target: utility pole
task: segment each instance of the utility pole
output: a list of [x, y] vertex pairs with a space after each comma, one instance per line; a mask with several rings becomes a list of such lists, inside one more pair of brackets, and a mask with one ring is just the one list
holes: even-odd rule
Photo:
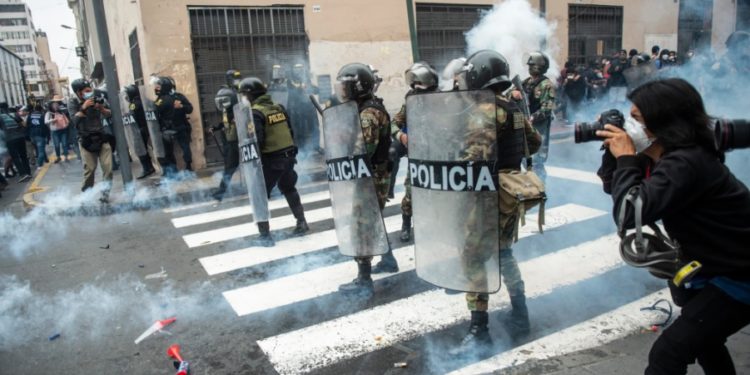
[[103, 0], [92, 0], [92, 4], [102, 61], [103, 68], [110, 108], [112, 113], [111, 122], [115, 134], [116, 140], [117, 151], [120, 158], [120, 169], [122, 176], [123, 182], [126, 192], [132, 183], [133, 179], [123, 124], [119, 98], [119, 85], [113, 57], [111, 52], [103, 2]]

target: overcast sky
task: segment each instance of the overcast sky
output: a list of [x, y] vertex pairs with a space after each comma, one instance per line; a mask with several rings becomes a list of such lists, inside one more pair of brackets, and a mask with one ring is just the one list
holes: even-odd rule
[[[80, 68], [79, 59], [76, 57], [74, 49], [77, 44], [76, 31], [62, 28], [62, 23], [75, 28], [75, 21], [72, 10], [68, 6], [66, 0], [25, 0], [31, 9], [34, 24], [37, 29], [41, 29], [47, 33], [49, 41], [52, 60], [57, 63], [62, 77], [67, 76], [72, 80], [80, 77]], [[69, 48], [69, 50], [60, 49], [62, 47]]]

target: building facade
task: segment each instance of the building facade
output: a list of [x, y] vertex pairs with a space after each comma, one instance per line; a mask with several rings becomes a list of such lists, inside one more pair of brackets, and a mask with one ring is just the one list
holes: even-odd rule
[[40, 72], [40, 80], [46, 83], [47, 91], [47, 97], [50, 98], [55, 95], [61, 95], [62, 91], [59, 82], [60, 75], [58, 65], [52, 60], [47, 35], [43, 30], [37, 30], [35, 34], [35, 39], [39, 55], [41, 59]]
[[36, 42], [36, 31], [34, 27], [31, 10], [22, 0], [0, 0], [0, 44], [23, 59], [23, 70], [26, 81], [28, 94], [37, 97], [45, 97], [48, 91], [47, 82], [43, 61], [39, 54]]
[[[220, 161], [220, 155], [204, 130], [220, 120], [213, 104], [213, 96], [224, 80], [224, 73], [230, 68], [268, 80], [274, 63], [289, 66], [299, 62], [306, 65], [323, 90], [331, 90], [330, 82], [342, 65], [352, 62], [364, 62], [375, 66], [384, 80], [378, 92], [390, 110], [398, 110], [406, 91], [403, 75], [405, 69], [415, 60], [422, 59], [439, 66], [454, 58], [465, 54], [466, 44], [464, 35], [497, 0], [384, 0], [380, 1], [290, 0], [280, 3], [274, 0], [146, 0], [132, 1], [104, 0], [111, 46], [116, 62], [120, 86], [133, 82], [147, 83], [149, 75], [168, 75], [176, 80], [178, 89], [197, 106], [192, 116], [194, 165], [199, 166]], [[722, 54], [725, 37], [735, 30], [747, 0], [530, 0], [531, 5], [554, 25], [555, 60], [561, 64], [568, 59], [580, 62], [624, 48], [650, 51], [652, 45], [685, 51], [689, 48], [708, 46]], [[96, 36], [87, 31], [94, 30], [89, 0], [67, 0], [77, 17], [80, 43], [88, 47], [83, 75], [96, 77], [98, 58]], [[714, 19], [733, 22], [710, 22]]]
[[7, 103], [10, 107], [26, 104], [25, 96], [26, 98], [22, 72], [23, 71], [22, 58], [18, 56], [8, 49], [4, 47], [0, 46], [0, 103]]

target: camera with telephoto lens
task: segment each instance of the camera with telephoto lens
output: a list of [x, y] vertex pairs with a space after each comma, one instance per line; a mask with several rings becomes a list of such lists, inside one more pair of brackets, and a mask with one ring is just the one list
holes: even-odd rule
[[596, 135], [597, 130], [604, 130], [605, 124], [610, 124], [622, 129], [624, 125], [625, 121], [623, 113], [616, 109], [610, 109], [609, 111], [602, 112], [598, 120], [590, 123], [576, 123], [574, 133], [575, 143], [581, 143], [599, 140], [603, 140], [603, 138]]
[[750, 148], [750, 125], [746, 119], [712, 119], [711, 124], [713, 128], [717, 147], [721, 151], [729, 151], [733, 149]]

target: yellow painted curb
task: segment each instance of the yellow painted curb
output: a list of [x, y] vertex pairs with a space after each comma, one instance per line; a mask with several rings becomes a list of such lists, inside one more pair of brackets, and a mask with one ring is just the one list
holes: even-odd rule
[[[43, 166], [34, 178], [32, 182], [23, 196], [23, 201], [25, 209], [31, 209], [40, 204], [34, 198], [34, 194], [39, 192], [46, 191], [47, 187], [40, 186], [43, 179], [50, 167], [54, 162], [56, 160], [56, 156], [50, 156], [51, 161]], [[75, 155], [67, 157], [71, 159], [77, 158]]]

